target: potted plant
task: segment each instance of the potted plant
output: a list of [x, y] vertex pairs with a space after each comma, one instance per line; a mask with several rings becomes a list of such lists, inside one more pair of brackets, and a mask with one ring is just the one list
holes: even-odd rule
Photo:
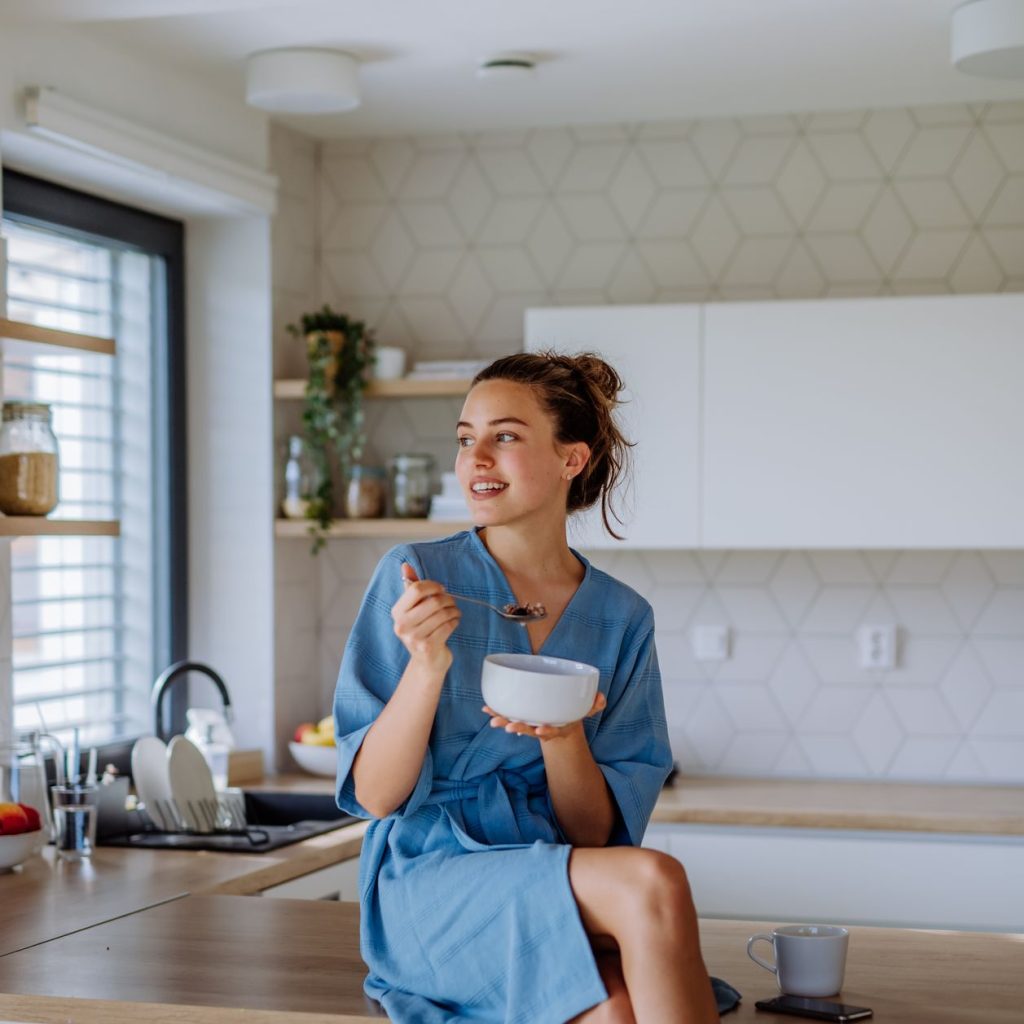
[[316, 488], [306, 515], [313, 521], [314, 555], [324, 544], [333, 514], [335, 465], [341, 478], [347, 477], [351, 466], [361, 458], [365, 443], [363, 405], [363, 396], [375, 357], [375, 337], [363, 322], [335, 312], [327, 304], [319, 311], [302, 315], [299, 324], [288, 325], [287, 330], [295, 337], [305, 340], [309, 371], [304, 400], [303, 419], [305, 438], [316, 476]]

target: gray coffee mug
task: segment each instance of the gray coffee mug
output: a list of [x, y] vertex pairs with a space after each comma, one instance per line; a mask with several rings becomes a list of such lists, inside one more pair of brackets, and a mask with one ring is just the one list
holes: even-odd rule
[[[820, 997], [836, 995], [840, 992], [844, 975], [849, 933], [844, 927], [823, 925], [790, 925], [774, 929], [770, 934], [760, 933], [751, 936], [747, 945], [747, 953], [756, 963], [775, 974], [781, 993], [807, 997]], [[773, 944], [775, 964], [759, 958], [752, 950], [754, 943], [762, 940]]]

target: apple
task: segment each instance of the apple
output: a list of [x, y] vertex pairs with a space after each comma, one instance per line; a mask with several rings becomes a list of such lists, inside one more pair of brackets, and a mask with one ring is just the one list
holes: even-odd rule
[[335, 737], [335, 725], [333, 715], [323, 718], [318, 722], [316, 727], [318, 731], [322, 736], [329, 737], [332, 743]]
[[28, 827], [27, 831], [34, 831], [41, 828], [41, 821], [39, 812], [33, 807], [22, 802], [17, 805], [23, 810], [27, 817], [28, 823]]
[[309, 743], [313, 741], [307, 737], [317, 732], [317, 728], [312, 722], [304, 722], [296, 728], [293, 738], [295, 742], [304, 743]]
[[29, 817], [18, 803], [0, 802], [0, 835], [10, 835], [23, 833], [29, 831]]

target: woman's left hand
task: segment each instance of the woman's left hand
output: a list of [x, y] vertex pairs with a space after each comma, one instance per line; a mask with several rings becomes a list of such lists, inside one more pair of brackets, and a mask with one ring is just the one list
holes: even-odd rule
[[[499, 715], [486, 705], [481, 709], [491, 717], [490, 726], [494, 728], [504, 728], [506, 732], [522, 735], [531, 736], [542, 741], [563, 738], [580, 730], [582, 719], [562, 726], [546, 725], [533, 726], [526, 723], [511, 720]], [[607, 706], [607, 701], [603, 693], [599, 691], [596, 695], [591, 708], [584, 718], [590, 717], [602, 711]]]

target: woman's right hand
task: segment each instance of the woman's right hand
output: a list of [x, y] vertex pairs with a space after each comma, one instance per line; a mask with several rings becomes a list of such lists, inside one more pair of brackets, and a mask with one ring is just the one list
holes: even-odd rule
[[403, 562], [401, 569], [405, 591], [391, 609], [395, 633], [409, 652], [412, 659], [432, 671], [446, 672], [452, 662], [452, 653], [447, 644], [448, 639], [457, 627], [461, 614], [453, 599], [437, 581], [419, 580], [413, 567]]

